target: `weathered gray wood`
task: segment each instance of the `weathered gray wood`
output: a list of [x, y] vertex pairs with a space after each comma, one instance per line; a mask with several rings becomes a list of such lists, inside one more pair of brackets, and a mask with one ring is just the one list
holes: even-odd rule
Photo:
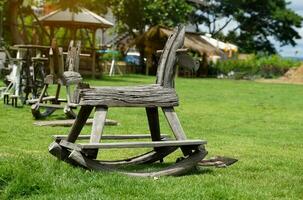
[[75, 47], [74, 45], [74, 41], [71, 41], [69, 45], [69, 47], [66, 62], [67, 70], [70, 71], [78, 72], [79, 66], [79, 59], [81, 51], [81, 43], [80, 41], [76, 41]]
[[87, 89], [80, 90], [80, 105], [93, 105], [91, 106], [104, 105], [110, 107], [153, 107], [178, 106], [178, 98], [176, 93], [174, 89], [168, 88], [164, 88], [158, 85], [146, 85], [148, 86], [125, 87], [103, 87]]
[[[162, 159], [176, 150], [177, 150], [178, 147], [161, 147], [162, 151], [155, 151], [153, 150], [140, 155], [120, 160], [94, 160], [99, 164], [104, 165], [111, 167], [116, 167], [132, 165], [136, 164], [153, 163]], [[49, 152], [56, 157], [67, 162], [71, 164], [75, 164], [70, 160], [69, 160], [67, 155], [69, 151], [62, 148], [57, 142], [53, 142], [50, 146], [49, 148]]]
[[146, 108], [146, 110], [148, 121], [150, 131], [151, 135], [152, 141], [160, 141], [161, 139], [160, 128], [158, 112], [158, 108], [156, 107], [152, 107], [150, 108]]
[[108, 161], [102, 160], [96, 160], [98, 163], [103, 165], [116, 167], [132, 165], [137, 164], [146, 164], [153, 163], [157, 161], [160, 161], [168, 155], [174, 152], [179, 147], [161, 147], [161, 151], [157, 151], [153, 150], [144, 154], [133, 157], [120, 160], [106, 160]]
[[33, 104], [31, 107], [32, 114], [35, 118], [36, 119], [42, 119], [50, 115], [58, 109], [56, 108], [46, 107], [44, 111], [42, 113], [39, 107], [38, 108], [36, 107], [40, 105], [36, 104]]
[[198, 163], [199, 166], [207, 167], [212, 166], [219, 168], [224, 168], [229, 166], [232, 165], [238, 161], [237, 159], [227, 157], [217, 156], [215, 157], [214, 157], [204, 160], [202, 160], [199, 162]]
[[[58, 84], [57, 85], [55, 96], [56, 102], [58, 102], [59, 101], [60, 103], [59, 97], [60, 95], [61, 86], [62, 85]], [[67, 100], [66, 99], [66, 101], [67, 101]]]
[[[101, 139], [108, 140], [120, 140], [137, 139], [151, 139], [151, 136], [148, 134], [133, 134], [131, 135], [102, 135]], [[59, 140], [66, 139], [67, 137], [67, 135], [53, 135], [53, 137], [55, 140]], [[78, 138], [78, 140], [83, 140], [90, 139], [90, 135], [79, 135]], [[168, 135], [166, 134], [161, 134], [160, 139], [161, 140], [165, 139], [163, 138], [168, 138]]]
[[157, 79], [156, 83], [162, 85], [163, 87], [167, 87], [170, 88], [174, 87], [174, 78], [176, 70], [175, 66], [176, 62], [176, 51], [183, 46], [184, 42], [185, 28], [183, 27], [178, 27], [178, 29], [175, 34], [172, 35], [168, 40], [164, 48], [163, 53], [161, 56], [158, 68], [157, 75]]
[[[43, 97], [41, 101], [41, 102], [54, 100], [55, 98], [55, 96], [45, 96], [47, 97]], [[37, 99], [33, 99], [27, 100], [28, 105], [29, 104], [33, 104], [39, 102], [39, 98]]]
[[67, 71], [63, 73], [62, 80], [63, 84], [66, 85], [77, 84], [81, 82], [83, 80], [81, 75], [80, 74], [80, 73], [72, 71]]
[[[44, 121], [46, 120], [41, 121], [37, 121], [33, 123], [34, 125], [39, 126], [68, 126], [66, 127], [72, 126], [75, 121], [75, 119], [69, 119], [65, 120], [58, 120]], [[112, 126], [118, 125], [118, 122], [114, 120], [108, 119], [106, 119], [105, 124], [105, 125]], [[89, 119], [86, 121], [86, 125], [92, 125], [93, 121], [93, 119]]]
[[199, 61], [194, 59], [193, 58], [193, 57], [186, 53], [179, 53], [178, 55], [177, 53], [178, 62], [177, 62], [179, 66], [186, 68], [192, 71], [197, 71], [199, 69], [200, 65]]
[[167, 60], [170, 55], [170, 52], [172, 48], [172, 46], [177, 36], [176, 34], [172, 34], [168, 39], [163, 50], [163, 52], [160, 58], [157, 71], [157, 76], [156, 83], [162, 85], [163, 85], [165, 70], [167, 64]]
[[100, 141], [103, 131], [105, 123], [106, 117], [108, 110], [106, 107], [96, 107], [92, 129], [90, 141], [90, 143], [96, 143], [100, 142]]
[[71, 129], [67, 138], [67, 141], [70, 142], [75, 142], [77, 139], [80, 133], [88, 118], [93, 108], [94, 107], [88, 106], [81, 106], [80, 110], [76, 119]]
[[[157, 84], [144, 86], [130, 87], [104, 87], [92, 89], [81, 89], [79, 93], [81, 109], [85, 106], [93, 107], [97, 107], [95, 115], [93, 128], [90, 138], [90, 142], [86, 144], [74, 144], [77, 138], [88, 139], [88, 136], [79, 136], [81, 130], [83, 126], [77, 129], [76, 128], [80, 123], [75, 122], [69, 136], [66, 141], [63, 136], [55, 138], [63, 152], [69, 152], [69, 157], [65, 156], [63, 160], [67, 162], [73, 162], [86, 168], [98, 170], [107, 170], [112, 171], [112, 167], [123, 165], [145, 163], [153, 162], [160, 160], [180, 147], [185, 156], [184, 160], [157, 172], [145, 173], [124, 173], [130, 175], [143, 177], [169, 175], [178, 175], [187, 171], [195, 167], [199, 161], [203, 159], [207, 153], [204, 149], [204, 145], [207, 141], [197, 140], [187, 140], [178, 118], [174, 110], [173, 106], [178, 105], [178, 98], [173, 87], [173, 80], [175, 71], [176, 57], [176, 50], [183, 46], [185, 32], [184, 28], [179, 28], [177, 32], [171, 36], [167, 43], [161, 58], [157, 76]], [[145, 107], [150, 127], [152, 141], [148, 142], [144, 141], [140, 142], [99, 143], [102, 136], [107, 109], [114, 106], [137, 107]], [[112, 149], [115, 148], [154, 148], [153, 151], [132, 158], [119, 161], [99, 161], [95, 160], [99, 149]], [[177, 140], [166, 140], [161, 138], [157, 107], [162, 107], [164, 113], [172, 129]], [[123, 139], [119, 136], [108, 136], [109, 139]], [[86, 123], [84, 119], [82, 123]]]
[[176, 71], [176, 53], [177, 49], [181, 48], [182, 47], [184, 43], [185, 27], [179, 27], [179, 29], [176, 35], [176, 39], [173, 44], [168, 58], [166, 64], [165, 69], [165, 73], [163, 79], [163, 87], [170, 87], [168, 88], [174, 87], [174, 78]]
[[63, 105], [55, 104], [39, 104], [39, 107], [52, 108], [58, 109], [62, 109], [66, 106]]
[[179, 120], [176, 113], [175, 112], [173, 107], [165, 107], [167, 108], [162, 108], [162, 109], [167, 120], [177, 140], [186, 140], [186, 136]]
[[69, 156], [69, 158], [75, 161], [76, 163], [85, 168], [93, 170], [100, 171], [115, 172], [120, 173], [131, 176], [144, 177], [150, 177], [171, 176], [176, 176], [181, 175], [195, 168], [198, 162], [203, 159], [206, 155], [208, 153], [201, 151], [197, 151], [190, 156], [177, 163], [172, 165], [168, 167], [155, 172], [127, 172], [115, 169], [105, 164], [102, 164], [97, 161], [86, 158], [85, 156], [78, 151], [72, 151], [72, 152]]
[[80, 144], [76, 144], [62, 140], [61, 139], [60, 144], [60, 145], [65, 147], [68, 148], [73, 149], [75, 148], [79, 150], [86, 149], [103, 149], [124, 148], [144, 148], [165, 147], [170, 147], [179, 146], [177, 147], [186, 146], [198, 146], [206, 144], [208, 142], [201, 140], [188, 140], [176, 141], [178, 140], [170, 141], [161, 141], [141, 142], [129, 142], [109, 143], [98, 143]]

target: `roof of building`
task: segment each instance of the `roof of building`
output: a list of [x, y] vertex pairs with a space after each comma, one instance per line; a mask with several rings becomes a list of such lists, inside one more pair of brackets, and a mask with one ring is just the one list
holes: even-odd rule
[[88, 28], [109, 28], [114, 26], [115, 25], [104, 18], [96, 14], [85, 8], [81, 7], [79, 7], [76, 12], [69, 9], [64, 9], [66, 10], [59, 9], [39, 18], [39, 21], [44, 25], [60, 27], [64, 26], [67, 27]]

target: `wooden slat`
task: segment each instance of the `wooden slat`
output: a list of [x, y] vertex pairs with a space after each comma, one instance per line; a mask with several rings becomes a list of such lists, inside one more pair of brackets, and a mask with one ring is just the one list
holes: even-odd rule
[[179, 120], [176, 113], [175, 112], [173, 107], [169, 107], [167, 108], [162, 108], [162, 109], [167, 120], [177, 140], [186, 140], [186, 136]]
[[104, 105], [110, 107], [161, 107], [178, 106], [178, 98], [176, 93], [174, 89], [168, 88], [164, 88], [156, 84], [141, 86], [131, 87], [102, 87], [87, 89], [80, 89], [80, 105], [93, 105], [91, 106]]
[[[119, 140], [136, 139], [149, 139], [152, 137], [148, 134], [133, 134], [131, 135], [102, 135], [101, 139], [112, 140]], [[53, 135], [53, 138], [56, 139], [66, 139], [67, 137], [67, 135]], [[79, 135], [78, 140], [81, 140], [90, 139], [90, 135]], [[164, 138], [168, 138], [168, 135], [166, 134], [162, 134], [160, 138], [160, 139]]]
[[161, 147], [188, 146], [196, 146], [203, 145], [207, 143], [206, 141], [198, 140], [192, 140], [172, 141], [162, 141], [142, 142], [129, 142], [109, 143], [100, 143], [80, 144], [76, 144], [68, 142], [64, 140], [61, 140], [60, 145], [69, 148], [77, 150], [88, 149], [103, 149], [124, 148], [148, 148]]
[[62, 109], [66, 106], [63, 105], [51, 104], [39, 104], [39, 107], [46, 107], [51, 108]]
[[[37, 121], [33, 123], [34, 125], [41, 126], [72, 126], [74, 124], [75, 120], [73, 119], [68, 119], [66, 120], [58, 120], [44, 121], [46, 120], [41, 121]], [[105, 124], [106, 125], [118, 125], [118, 122], [114, 120], [108, 119], [106, 119]], [[93, 119], [89, 119], [86, 121], [86, 125], [92, 125], [93, 121]]]
[[105, 123], [107, 113], [108, 109], [105, 107], [96, 107], [96, 109], [94, 117], [93, 125], [91, 134], [90, 143], [98, 143], [100, 141], [103, 131]]
[[[46, 96], [48, 97], [44, 97], [43, 96], [42, 101], [47, 101], [55, 99], [55, 96]], [[39, 99], [31, 99], [26, 102], [30, 103], [35, 103], [39, 101]]]

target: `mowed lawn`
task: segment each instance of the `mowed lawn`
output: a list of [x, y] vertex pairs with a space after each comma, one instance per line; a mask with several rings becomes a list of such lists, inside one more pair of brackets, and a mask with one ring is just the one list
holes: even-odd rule
[[[240, 160], [235, 165], [225, 169], [209, 168], [202, 168], [180, 177], [162, 177], [158, 179], [130, 177], [114, 173], [92, 172], [73, 167], [56, 159], [48, 153], [48, 146], [52, 141], [51, 135], [68, 133], [69, 128], [63, 127], [38, 127], [33, 125], [34, 120], [31, 114], [29, 105], [22, 108], [14, 108], [0, 103], [0, 199], [174, 199], [303, 199], [303, 85], [269, 84], [241, 81], [206, 79], [191, 79], [177, 78], [176, 87], [180, 100], [180, 105], [176, 110], [188, 138], [207, 140], [208, 157], [219, 155], [233, 157]], [[105, 127], [105, 134], [148, 133], [148, 127], [144, 109], [114, 108], [109, 110], [108, 118], [119, 121], [120, 126]], [[105, 78], [101, 80], [85, 80], [92, 85], [140, 85], [154, 82], [154, 77], [132, 75], [123, 77]], [[100, 156], [107, 159], [124, 157], [129, 153], [133, 155], [145, 151], [140, 150], [107, 151], [101, 152]], [[161, 129], [163, 133], [171, 133], [161, 112]], [[171, 164], [182, 154], [178, 152], [165, 159], [165, 163]], [[51, 119], [62, 118], [62, 111], [58, 112]], [[90, 126], [84, 128], [84, 133], [90, 133]]]

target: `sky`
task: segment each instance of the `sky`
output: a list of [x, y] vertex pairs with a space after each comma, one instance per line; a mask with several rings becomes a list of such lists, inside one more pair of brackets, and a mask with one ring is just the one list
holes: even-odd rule
[[[296, 40], [297, 44], [298, 45], [294, 47], [290, 45], [289, 46], [279, 47], [278, 43], [277, 46], [276, 44], [278, 52], [283, 56], [292, 57], [303, 57], [303, 27], [297, 30], [302, 38], [302, 39], [298, 40]], [[288, 1], [292, 3], [289, 6], [290, 8], [300, 15], [303, 16], [303, 0], [290, 0]]]

